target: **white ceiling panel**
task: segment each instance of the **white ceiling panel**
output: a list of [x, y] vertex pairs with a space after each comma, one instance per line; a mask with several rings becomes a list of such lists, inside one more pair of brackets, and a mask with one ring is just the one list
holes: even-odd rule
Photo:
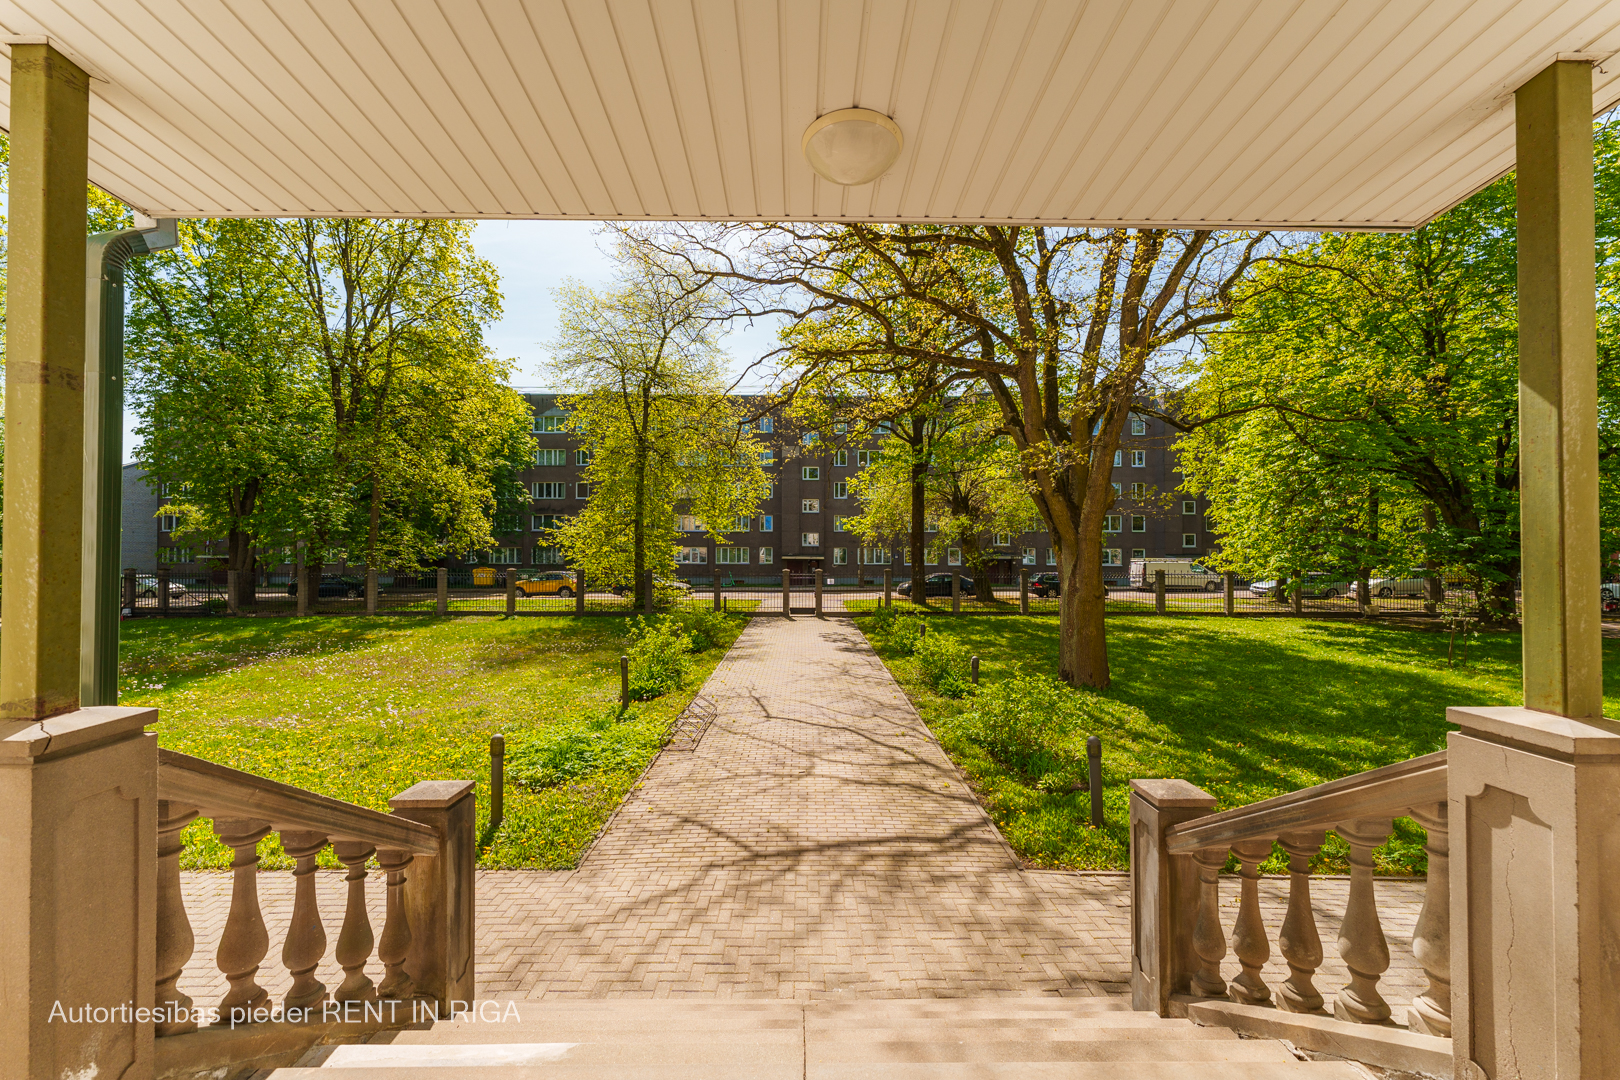
[[[1620, 0], [717, 0], [0, 0], [0, 37], [48, 40], [92, 73], [91, 172], [94, 182], [151, 216], [413, 215], [528, 218], [1012, 221], [1060, 224], [1402, 229], [1421, 224], [1513, 166], [1513, 89], [1556, 58], [1605, 60], [1620, 50]], [[893, 116], [906, 144], [891, 171], [869, 186], [843, 189], [815, 177], [799, 152], [802, 131], [820, 113], [859, 105]], [[1620, 100], [1620, 62], [1597, 64], [1593, 112]], [[0, 123], [8, 124], [9, 74], [0, 66]]]

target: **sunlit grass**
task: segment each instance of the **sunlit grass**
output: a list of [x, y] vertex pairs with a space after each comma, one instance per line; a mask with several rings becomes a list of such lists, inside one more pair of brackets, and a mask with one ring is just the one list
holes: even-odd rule
[[[1148, 723], [1095, 733], [1103, 740], [1106, 828], [1090, 829], [1087, 794], [1039, 791], [961, 736], [949, 720], [971, 705], [935, 696], [920, 683], [910, 660], [878, 649], [969, 780], [1015, 850], [1033, 866], [1125, 869], [1128, 855], [1128, 779], [1158, 777], [1185, 779], [1211, 793], [1222, 810], [1444, 748], [1446, 706], [1515, 704], [1522, 701], [1518, 634], [1485, 634], [1470, 644], [1466, 666], [1447, 667], [1447, 635], [1436, 630], [1347, 621], [1170, 616], [1109, 621], [1108, 636], [1113, 683], [1106, 694], [1144, 710]], [[981, 681], [988, 683], [1018, 673], [1056, 673], [1057, 622], [1049, 617], [966, 617], [930, 621], [930, 633], [956, 634], [981, 660]], [[1394, 840], [1378, 854], [1383, 873], [1423, 873], [1422, 831], [1403, 819]], [[1605, 640], [1607, 710], [1611, 716], [1620, 703], [1620, 643]], [[1317, 863], [1325, 871], [1344, 872], [1347, 849], [1332, 836]]]

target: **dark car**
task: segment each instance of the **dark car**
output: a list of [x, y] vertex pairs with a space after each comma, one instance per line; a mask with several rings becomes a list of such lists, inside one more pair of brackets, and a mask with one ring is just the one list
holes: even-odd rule
[[1061, 595], [1061, 588], [1060, 575], [1055, 572], [1044, 572], [1030, 576], [1029, 588], [1032, 595], [1042, 598], [1055, 597]]
[[[952, 575], [948, 573], [935, 573], [927, 576], [924, 580], [924, 596], [949, 596], [952, 592]], [[972, 579], [965, 576], [960, 579], [961, 583], [960, 588], [963, 596], [970, 596], [974, 589], [974, 583]], [[912, 596], [912, 582], [906, 581], [899, 584], [895, 589], [900, 596]]]
[[[317, 598], [338, 597], [357, 599], [365, 596], [365, 582], [360, 579], [332, 574], [326, 574], [321, 576], [317, 592]], [[287, 592], [288, 596], [297, 596], [298, 587], [295, 579], [287, 584]]]

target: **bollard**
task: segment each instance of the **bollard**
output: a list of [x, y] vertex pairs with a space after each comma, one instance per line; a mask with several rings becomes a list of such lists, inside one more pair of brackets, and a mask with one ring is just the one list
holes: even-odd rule
[[444, 567], [438, 567], [436, 577], [436, 614], [441, 615], [448, 615], [448, 570]]
[[953, 570], [951, 585], [952, 611], [953, 615], [961, 615], [961, 575], [959, 570]]
[[919, 623], [919, 629], [918, 633], [919, 639], [926, 637], [928, 627], [925, 621], [924, 623]]
[[621, 692], [621, 707], [628, 707], [630, 700], [629, 675], [629, 661], [627, 655], [621, 655], [620, 660]]
[[976, 655], [972, 655], [970, 662], [970, 675], [971, 683], [975, 686], [979, 684], [980, 668], [980, 658]]
[[517, 581], [517, 575], [515, 570], [508, 570], [504, 572], [505, 594], [505, 613], [508, 618], [514, 617], [516, 613]]
[[498, 830], [504, 818], [504, 755], [505, 751], [504, 736], [496, 733], [490, 740], [491, 778], [491, 794], [489, 828], [491, 834]]
[[892, 597], [893, 575], [892, 568], [885, 568], [883, 580], [883, 606], [886, 608], [892, 606]]
[[1165, 573], [1162, 569], [1155, 571], [1154, 583], [1155, 593], [1155, 608], [1156, 614], [1163, 615], [1166, 611], [1165, 584]]
[[1093, 828], [1101, 828], [1104, 823], [1101, 763], [1101, 742], [1098, 736], [1092, 735], [1087, 738], [1087, 753], [1089, 769], [1090, 823]]
[[1020, 614], [1028, 616], [1029, 612], [1029, 585], [1030, 573], [1027, 568], [1020, 568], [1019, 573], [1020, 601]]
[[586, 608], [586, 581], [584, 567], [576, 568], [575, 577], [575, 615], [584, 615]]

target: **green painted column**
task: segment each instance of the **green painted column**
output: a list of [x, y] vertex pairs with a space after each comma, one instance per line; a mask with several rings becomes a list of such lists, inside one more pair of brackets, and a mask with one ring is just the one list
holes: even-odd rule
[[7, 330], [4, 585], [0, 614], [6, 632], [0, 640], [0, 720], [8, 727], [74, 710], [79, 704], [85, 330], [85, 247], [87, 207], [88, 76], [47, 44], [12, 46]]
[[1524, 685], [1525, 707], [1575, 718], [1602, 716], [1600, 627], [1593, 148], [1591, 64], [1584, 62], [1555, 62], [1516, 91], [1518, 264]]

